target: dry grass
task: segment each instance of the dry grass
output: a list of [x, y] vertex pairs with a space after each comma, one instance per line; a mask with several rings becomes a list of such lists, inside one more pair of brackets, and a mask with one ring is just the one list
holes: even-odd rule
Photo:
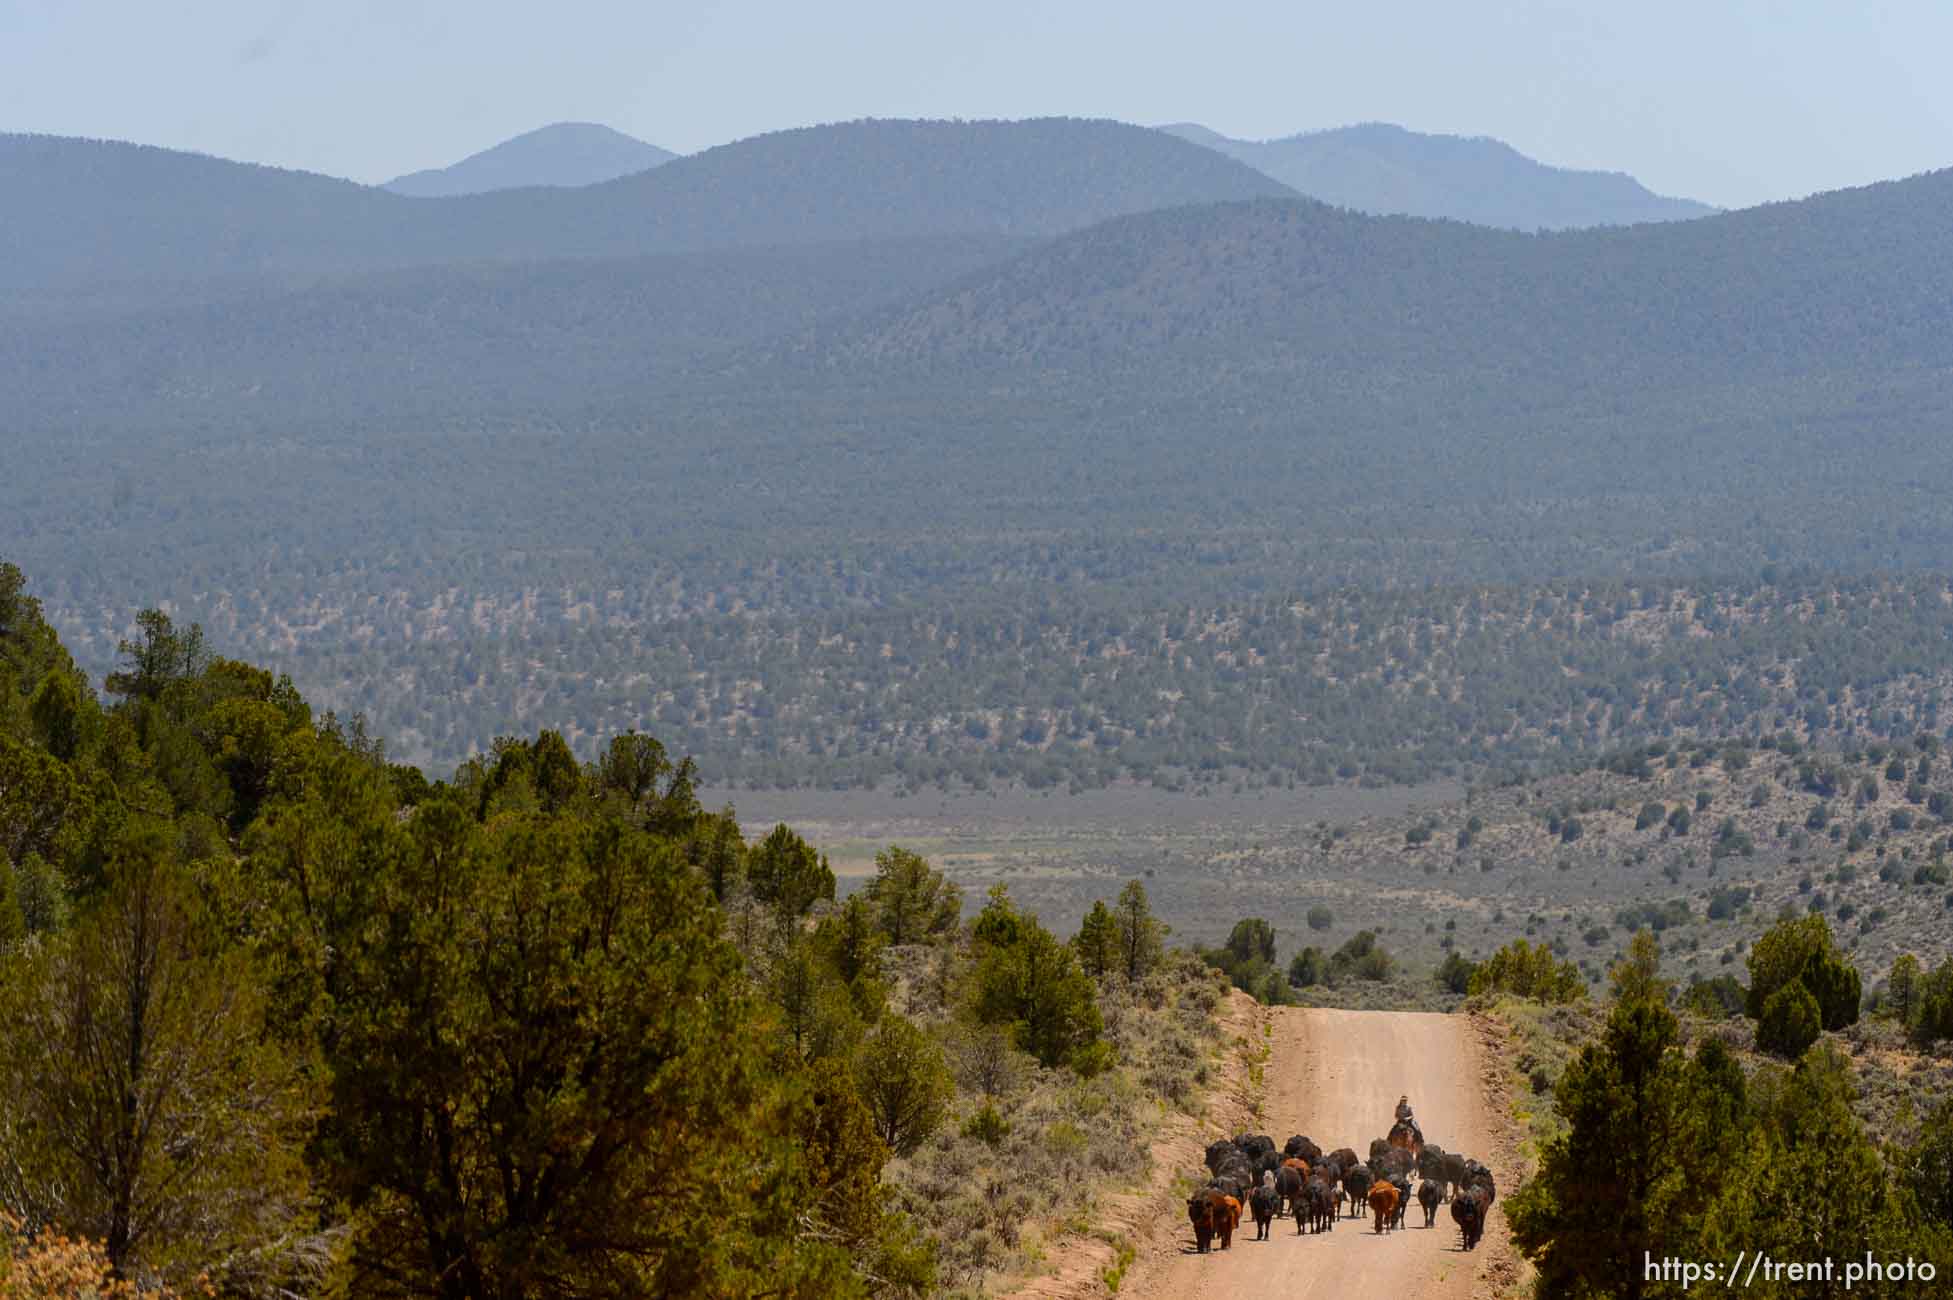
[[[1150, 1174], [1149, 1149], [1167, 1117], [1199, 1106], [1223, 1047], [1216, 1012], [1225, 993], [1214, 976], [1188, 955], [1177, 952], [1135, 987], [1115, 981], [1099, 995], [1106, 1037], [1117, 1053], [1116, 1067], [1085, 1080], [1068, 1070], [1044, 1070], [1023, 1059], [1014, 1063], [1015, 1082], [988, 1099], [966, 1079], [959, 1091], [954, 1118], [914, 1155], [890, 1164], [884, 1173], [899, 1201], [939, 1245], [942, 1293], [963, 1298], [993, 1294], [1012, 1282], [1049, 1271], [1053, 1244], [1063, 1237], [1089, 1232], [1101, 1199], [1139, 1186]], [[1008, 1131], [984, 1133], [976, 1119], [991, 1106]], [[1118, 1243], [1112, 1243], [1117, 1273]]]

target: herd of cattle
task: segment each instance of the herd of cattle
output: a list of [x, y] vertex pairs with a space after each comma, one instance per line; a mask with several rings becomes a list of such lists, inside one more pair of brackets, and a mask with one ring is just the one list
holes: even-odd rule
[[1416, 1179], [1415, 1197], [1424, 1214], [1424, 1227], [1433, 1227], [1439, 1206], [1448, 1202], [1465, 1251], [1476, 1247], [1496, 1192], [1491, 1170], [1476, 1161], [1415, 1140], [1402, 1143], [1394, 1129], [1392, 1139], [1373, 1140], [1366, 1161], [1348, 1147], [1326, 1153], [1306, 1136], [1293, 1136], [1280, 1148], [1266, 1135], [1242, 1135], [1210, 1145], [1205, 1162], [1211, 1180], [1187, 1202], [1198, 1251], [1206, 1254], [1217, 1239], [1221, 1249], [1228, 1249], [1245, 1205], [1252, 1216], [1258, 1241], [1268, 1238], [1274, 1219], [1293, 1215], [1299, 1233], [1330, 1231], [1345, 1212], [1360, 1218], [1366, 1207], [1374, 1216], [1376, 1233], [1402, 1228]]

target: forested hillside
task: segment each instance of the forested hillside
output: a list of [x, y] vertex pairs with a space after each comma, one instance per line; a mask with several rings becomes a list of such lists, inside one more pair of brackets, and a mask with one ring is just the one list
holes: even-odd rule
[[147, 610], [99, 698], [60, 644], [18, 568], [0, 563], [0, 1107], [0, 1295], [496, 1297], [973, 1296], [1044, 1267], [1039, 1243], [1146, 1171], [1149, 1125], [1202, 1104], [1222, 990], [1200, 964], [1167, 949], [1138, 880], [1100, 901], [1070, 943], [997, 889], [968, 924], [957, 887], [916, 854], [887, 849], [868, 885], [840, 903], [828, 861], [784, 824], [748, 843], [731, 810], [700, 807], [697, 766], [640, 731], [607, 738], [598, 761], [579, 764], [556, 731], [506, 738], [440, 783], [395, 763], [360, 719], [315, 713], [287, 678], [214, 653], [200, 629]]
[[70, 312], [64, 320], [0, 312], [0, 381], [15, 398], [4, 424], [13, 429], [83, 427], [141, 435], [208, 427], [212, 422], [274, 425], [280, 433], [330, 437], [352, 428], [418, 430], [532, 422], [547, 427], [640, 404], [661, 379], [687, 374], [737, 348], [912, 296], [1019, 252], [1031, 242], [999, 234], [925, 236], [652, 256], [423, 267], [342, 277], [325, 286], [234, 285], [218, 301]]
[[1223, 360], [1252, 374], [1270, 368], [1307, 374], [1332, 398], [1337, 372], [1406, 371], [1419, 386], [1496, 375], [1531, 398], [1619, 371], [1622, 388], [1658, 372], [1692, 386], [1792, 373], [1814, 364], [1882, 368], [1945, 364], [1950, 344], [1944, 300], [1953, 240], [1936, 216], [1953, 194], [1953, 171], [1695, 222], [1535, 236], [1476, 229], [1456, 223], [1374, 218], [1291, 200], [1217, 205], [1134, 215], [1070, 235], [833, 346], [876, 361], [903, 358], [938, 368], [955, 363], [1077, 368], [1179, 362], [1192, 372]]
[[1681, 220], [1707, 215], [1715, 210], [1702, 203], [1654, 194], [1627, 174], [1552, 167], [1538, 162], [1496, 139], [1418, 133], [1386, 123], [1368, 123], [1261, 141], [1233, 139], [1196, 124], [1175, 124], [1160, 129], [1243, 161], [1308, 197], [1366, 213], [1448, 219], [1526, 231]]
[[[1806, 581], [1800, 583], [1443, 589], [1390, 594], [1345, 590], [1177, 605], [1163, 610], [1132, 596], [1042, 600], [1023, 590], [967, 595], [948, 610], [854, 608], [663, 612], [590, 590], [521, 604], [417, 606], [371, 599], [345, 611], [307, 606], [342, 650], [293, 645], [294, 659], [336, 699], [360, 698], [395, 727], [416, 757], [458, 753], [505, 708], [528, 724], [552, 717], [579, 749], [620, 725], [654, 725], [723, 774], [765, 784], [903, 784], [1093, 786], [1128, 777], [1170, 785], [1221, 778], [1263, 781], [1420, 780], [1475, 771], [1561, 767], [1626, 741], [1675, 736], [1739, 736], [1786, 729], [1825, 745], [1850, 735], [1908, 736], [1953, 722], [1953, 593], [1943, 580]], [[225, 638], [250, 636], [240, 610], [220, 610]]]
[[[1557, 763], [1623, 739], [1801, 725], [1817, 741], [1845, 727], [1929, 726], [1949, 667], [1938, 586], [1906, 577], [1953, 554], [1943, 414], [1953, 399], [1953, 242], [1942, 219], [1953, 172], [1688, 222], [1540, 235], [1353, 213], [1284, 198], [1179, 206], [1031, 239], [1108, 209], [1174, 201], [1234, 165], [1160, 135], [1099, 123], [865, 124], [761, 138], [577, 195], [678, 195], [651, 230], [741, 238], [796, 210], [796, 240], [982, 217], [983, 232], [603, 260], [413, 268], [301, 285], [226, 282], [222, 300], [137, 311], [92, 300], [0, 324], [1, 426], [25, 470], [0, 478], [0, 516], [90, 673], [106, 672], [137, 608], [158, 601], [279, 665], [318, 698], [371, 710], [404, 755], [442, 772], [511, 720], [563, 726], [584, 758], [598, 735], [656, 723], [732, 780], [1102, 782], [1119, 776], [1412, 779], [1484, 765]], [[1644, 641], [1624, 612], [1651, 610], [1693, 629]], [[1741, 681], [1743, 693], [1705, 712], [1699, 696]], [[888, 209], [862, 216], [857, 181]]]

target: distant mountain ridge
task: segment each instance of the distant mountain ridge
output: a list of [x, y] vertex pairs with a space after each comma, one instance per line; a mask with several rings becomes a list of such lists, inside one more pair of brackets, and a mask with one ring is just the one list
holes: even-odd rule
[[565, 122], [548, 125], [512, 138], [445, 167], [417, 171], [386, 182], [381, 188], [409, 197], [451, 197], [533, 186], [567, 188], [588, 186], [649, 170], [679, 155], [601, 124]]
[[331, 178], [125, 144], [42, 136], [0, 135], [0, 288], [15, 291], [146, 280], [183, 282], [202, 277], [344, 274], [443, 263], [638, 256], [728, 248], [959, 234], [1046, 237], [1129, 212], [1227, 199], [1292, 196], [1291, 190], [1245, 164], [1153, 130], [1105, 120], [1039, 119], [1014, 122], [871, 120], [770, 133], [673, 160], [648, 171], [576, 189], [528, 188], [442, 199], [415, 199]]
[[1308, 374], [1339, 383], [1360, 372], [1455, 374], [1466, 368], [1561, 389], [1577, 375], [1615, 387], [1632, 374], [1647, 383], [1789, 376], [1848, 368], [1953, 373], [1953, 236], [1942, 215], [1953, 202], [1953, 168], [1908, 179], [1718, 215], [1701, 221], [1527, 235], [1458, 223], [1369, 216], [1307, 200], [1257, 200], [1128, 215], [1055, 239], [816, 344], [813, 353], [826, 368], [1062, 370], [1073, 375], [1128, 368], [1157, 376], [1175, 366]]
[[[1781, 419], [1901, 440], [1936, 426], [1953, 379], [1953, 239], [1943, 219], [1953, 190], [1953, 171], [1686, 222], [1530, 235], [1454, 222], [1372, 217], [1289, 196], [1135, 212], [1056, 236], [935, 236], [694, 253], [664, 258], [418, 268], [218, 304], [0, 332], [0, 427], [55, 429], [81, 422], [247, 427], [271, 408], [288, 426], [384, 428], [477, 418], [633, 424], [679, 408], [735, 436], [794, 437], [822, 401], [864, 427], [895, 431], [920, 411], [926, 444], [980, 447], [997, 428], [1035, 429], [1055, 447], [1095, 424], [1141, 444], [1182, 427], [1222, 430], [1231, 456], [1334, 433], [1366, 476], [1392, 445], [1427, 467], [1467, 449], [1480, 482], [1520, 481], [1539, 471], [1505, 446], [1564, 443], [1552, 463], [1605, 483], [1636, 438], [1665, 444], [1729, 413], [1768, 425], [1686, 451], [1772, 464]], [[1576, 456], [1570, 429], [1605, 429]]]
[[1684, 220], [1712, 214], [1717, 209], [1692, 200], [1656, 195], [1625, 173], [1564, 169], [1543, 164], [1492, 138], [1427, 134], [1384, 123], [1366, 123], [1265, 141], [1235, 140], [1196, 123], [1163, 125], [1160, 130], [1243, 161], [1306, 196], [1365, 213], [1453, 219], [1492, 227], [1532, 231]]

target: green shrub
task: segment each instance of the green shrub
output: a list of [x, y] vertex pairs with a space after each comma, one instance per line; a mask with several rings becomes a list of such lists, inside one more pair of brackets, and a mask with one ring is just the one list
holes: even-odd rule
[[1011, 1126], [992, 1103], [985, 1102], [962, 1127], [962, 1135], [994, 1148], [1001, 1144], [1011, 1131]]
[[1810, 994], [1819, 1009], [1822, 1028], [1838, 1031], [1857, 1020], [1861, 995], [1860, 975], [1838, 950], [1823, 916], [1813, 914], [1799, 919], [1780, 922], [1758, 939], [1748, 958], [1751, 981], [1747, 1013], [1760, 1019], [1773, 995], [1788, 984], [1799, 984]]
[[1820, 1010], [1817, 1002], [1801, 983], [1792, 982], [1782, 986], [1764, 1002], [1757, 1032], [1758, 1048], [1788, 1059], [1797, 1059], [1816, 1041], [1820, 1033]]
[[1584, 997], [1586, 983], [1575, 963], [1557, 960], [1551, 947], [1545, 944], [1534, 945], [1520, 938], [1500, 949], [1476, 968], [1469, 977], [1469, 991], [1474, 995], [1503, 993], [1548, 1003], [1572, 1002]]
[[1468, 993], [1477, 965], [1456, 952], [1450, 952], [1439, 967], [1436, 976], [1438, 983], [1451, 993]]

